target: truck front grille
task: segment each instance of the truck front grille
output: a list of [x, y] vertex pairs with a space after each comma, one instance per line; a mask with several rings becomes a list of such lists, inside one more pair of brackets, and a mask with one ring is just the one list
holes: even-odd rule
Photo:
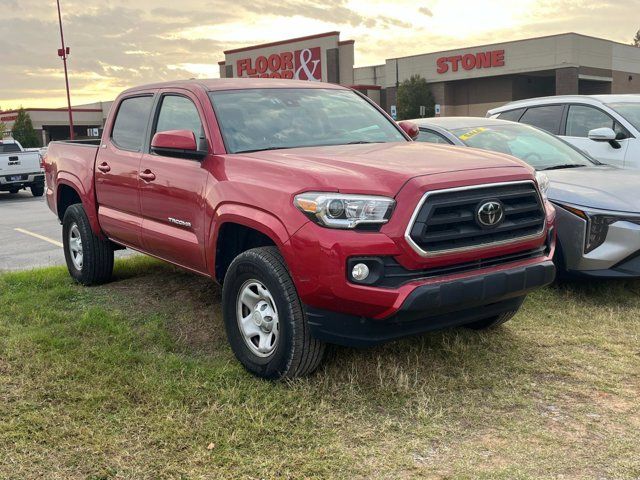
[[[533, 182], [525, 181], [436, 191], [425, 194], [414, 214], [413, 221], [408, 228], [406, 238], [415, 250], [423, 256], [432, 256], [457, 251], [474, 249], [487, 246], [510, 243], [543, 235], [545, 223], [545, 212], [538, 190]], [[494, 225], [486, 225], [481, 222], [488, 219], [479, 215], [480, 209], [488, 203], [502, 210], [504, 216]], [[498, 218], [492, 215], [491, 219]]]

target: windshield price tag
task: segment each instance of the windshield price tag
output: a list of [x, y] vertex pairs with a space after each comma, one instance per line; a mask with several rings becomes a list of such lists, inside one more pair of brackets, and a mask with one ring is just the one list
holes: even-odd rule
[[487, 130], [486, 129], [486, 128], [479, 127], [472, 130], [464, 134], [459, 136], [459, 138], [463, 141], [465, 141]]

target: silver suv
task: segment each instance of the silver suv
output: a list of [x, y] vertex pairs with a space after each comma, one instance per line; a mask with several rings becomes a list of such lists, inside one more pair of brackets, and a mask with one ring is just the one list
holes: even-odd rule
[[559, 136], [603, 163], [622, 167], [640, 169], [640, 95], [572, 95], [536, 98], [512, 102], [506, 105], [487, 111], [487, 117], [509, 120], [532, 125]]

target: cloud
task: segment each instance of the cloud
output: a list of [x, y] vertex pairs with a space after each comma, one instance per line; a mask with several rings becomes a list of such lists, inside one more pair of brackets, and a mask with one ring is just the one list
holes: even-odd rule
[[[413, 1], [351, 0], [182, 0], [178, 3], [172, 0], [61, 0], [67, 44], [71, 47], [69, 65], [72, 100], [75, 104], [112, 99], [120, 90], [138, 84], [167, 80], [215, 75], [224, 50], [339, 29], [343, 39], [356, 39], [356, 65], [384, 63], [386, 58], [570, 31], [605, 37], [628, 43], [638, 28], [637, 16], [629, 13], [640, 11], [640, 0], [601, 1], [573, 0], [495, 0], [471, 3], [466, 0], [427, 0], [417, 7]], [[63, 106], [65, 99], [61, 60], [56, 55], [59, 39], [55, 2], [38, 0], [2, 0], [3, 19], [0, 23], [0, 36], [3, 40], [0, 56], [0, 106]]]

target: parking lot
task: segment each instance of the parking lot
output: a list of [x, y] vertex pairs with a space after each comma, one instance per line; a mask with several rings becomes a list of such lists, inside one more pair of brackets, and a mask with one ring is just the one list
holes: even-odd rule
[[[61, 235], [61, 226], [46, 204], [44, 197], [34, 198], [27, 189], [15, 194], [0, 192], [0, 242], [2, 246], [0, 253], [0, 271], [18, 270], [65, 264]], [[129, 251], [118, 251], [115, 256], [121, 256], [130, 255]]]

